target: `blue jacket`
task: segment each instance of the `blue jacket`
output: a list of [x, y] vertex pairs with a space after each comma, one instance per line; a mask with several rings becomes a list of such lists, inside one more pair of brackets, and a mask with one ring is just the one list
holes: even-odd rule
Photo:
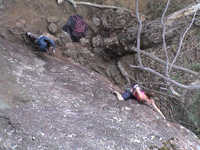
[[50, 39], [45, 36], [41, 36], [36, 42], [36, 44], [40, 47], [38, 49], [41, 51], [46, 52], [48, 48], [48, 42], [52, 44], [53, 48], [54, 49], [55, 49], [55, 45], [53, 41], [53, 40]]

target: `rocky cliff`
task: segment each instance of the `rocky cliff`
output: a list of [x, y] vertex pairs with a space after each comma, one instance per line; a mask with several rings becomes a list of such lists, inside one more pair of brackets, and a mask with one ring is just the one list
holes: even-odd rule
[[182, 126], [178, 124], [163, 120], [159, 114], [147, 106], [140, 104], [134, 100], [123, 102], [118, 102], [115, 97], [110, 91], [117, 88], [99, 74], [90, 71], [74, 63], [60, 60], [43, 53], [34, 53], [26, 48], [1, 39], [0, 42], [0, 60], [1, 64], [0, 71], [1, 88], [0, 99], [0, 149], [5, 150], [9, 150], [13, 149], [18, 150], [40, 150], [44, 149], [53, 150], [61, 150], [90, 149], [99, 150], [110, 149], [114, 150], [125, 149], [132, 149], [136, 150], [145, 149], [157, 149], [167, 147], [174, 149], [191, 149], [196, 150], [200, 149], [200, 141], [193, 133]]

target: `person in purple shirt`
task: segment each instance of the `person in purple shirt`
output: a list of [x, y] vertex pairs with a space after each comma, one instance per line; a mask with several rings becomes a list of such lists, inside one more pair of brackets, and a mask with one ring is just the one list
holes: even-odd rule
[[39, 36], [35, 34], [29, 32], [25, 33], [33, 40], [34, 40], [34, 41], [37, 45], [38, 46], [38, 50], [44, 52], [54, 52], [55, 54], [55, 46], [54, 41], [50, 39], [45, 36], [41, 35], [43, 36]]

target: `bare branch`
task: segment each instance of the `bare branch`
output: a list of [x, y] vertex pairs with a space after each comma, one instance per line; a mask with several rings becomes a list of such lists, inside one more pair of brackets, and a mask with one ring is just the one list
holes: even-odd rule
[[[135, 79], [127, 73], [121, 64], [120, 60], [119, 62], [118, 60], [117, 65], [121, 73], [126, 80], [128, 85], [129, 83], [130, 85], [130, 79], [131, 79], [136, 83], [141, 85], [144, 84], [156, 84], [154, 83], [148, 83], [140, 82]], [[168, 94], [164, 93], [151, 89], [147, 88], [143, 86], [144, 89], [155, 92], [156, 93], [160, 93], [158, 94], [164, 95], [168, 97], [170, 97], [176, 99], [177, 101], [181, 101], [180, 100], [173, 96]], [[160, 84], [162, 83], [157, 83]]]
[[[147, 52], [140, 50], [140, 53], [151, 58], [152, 59], [160, 63], [161, 64], [166, 65], [166, 62], [155, 56]], [[172, 65], [172, 68], [183, 71], [190, 74], [197, 76], [199, 74], [197, 72], [190, 70], [186, 68], [181, 67], [174, 65]], [[137, 48], [133, 46], [131, 49], [132, 50], [136, 52], [137, 52]]]
[[169, 87], [173, 95], [180, 97], [182, 96], [177, 92], [175, 91], [172, 85], [169, 86]]
[[166, 58], [166, 76], [169, 77], [168, 68], [169, 64], [169, 60], [167, 51], [166, 47], [165, 34], [165, 27], [163, 19], [164, 21], [164, 17], [170, 2], [170, 0], [168, 0], [166, 7], [162, 15], [161, 22], [163, 29], [162, 36], [163, 42], [163, 46]]
[[130, 81], [129, 76], [128, 74], [122, 66], [120, 61], [118, 61], [117, 64], [117, 66], [120, 71], [122, 75], [126, 80], [128, 85], [130, 85]]
[[[161, 20], [161, 24], [163, 28], [162, 36], [163, 42], [163, 46], [166, 58], [166, 77], [169, 77], [169, 59], [167, 50], [166, 46], [165, 35], [166, 28], [165, 30], [164, 20], [163, 22], [165, 14], [168, 8], [170, 1], [171, 0], [168, 0], [166, 7], [162, 15]], [[173, 95], [175, 95], [179, 97], [182, 96], [180, 94], [175, 91], [172, 85], [169, 86], [171, 87], [169, 87]], [[166, 84], [171, 84], [169, 82]]]
[[[76, 9], [77, 5], [83, 5], [95, 7], [105, 9], [121, 9], [121, 7], [112, 6], [106, 5], [101, 5], [93, 3], [87, 2], [76, 2], [73, 0], [66, 0], [69, 2], [73, 5], [74, 9], [75, 7]], [[133, 11], [124, 8], [124, 10], [129, 11], [127, 12], [131, 12]]]
[[194, 13], [192, 20], [189, 26], [184, 33], [180, 40], [179, 47], [177, 51], [176, 55], [170, 66], [169, 72], [171, 72], [171, 68], [173, 67], [171, 67], [175, 62], [180, 52], [182, 45], [183, 40], [187, 32], [191, 27], [195, 19], [196, 14], [198, 10], [198, 7]]
[[[140, 53], [140, 35], [142, 28], [142, 23], [139, 17], [138, 10], [138, 0], [136, 0], [135, 4], [136, 8], [136, 14], [139, 25], [138, 29], [137, 40], [137, 52], [139, 64], [139, 66], [140, 67], [131, 65], [129, 66], [139, 68], [141, 69], [148, 72], [152, 73], [164, 79], [164, 80], [174, 84], [180, 87], [187, 89], [200, 89], [200, 84], [192, 84], [188, 86], [189, 85], [184, 85], [177, 82], [173, 80], [168, 77], [166, 77], [159, 73], [155, 71], [148, 67], [144, 67], [141, 60]], [[132, 48], [133, 50], [133, 47]]]
[[177, 82], [167, 77], [166, 77], [163, 75], [155, 71], [148, 67], [135, 66], [131, 65], [130, 64], [131, 67], [141, 69], [148, 72], [152, 73], [162, 78], [166, 81], [174, 84], [182, 88], [193, 90], [194, 89], [200, 89], [200, 83], [196, 82], [195, 84], [195, 82], [189, 85], [184, 85]]
[[197, 44], [192, 48], [189, 50], [185, 51], [181, 53], [181, 58], [182, 56], [182, 55], [189, 52], [194, 50], [196, 47], [200, 45], [200, 43]]
[[140, 19], [138, 11], [138, 0], [135, 1], [136, 15], [137, 19], [139, 24], [137, 36], [137, 50], [138, 60], [141, 67], [143, 67], [143, 66], [140, 55], [140, 36], [142, 28], [142, 21]]
[[[121, 73], [126, 80], [128, 85], [129, 83], [130, 85], [130, 79], [134, 81], [136, 83], [141, 85], [144, 84], [156, 84], [155, 82], [153, 83], [140, 82], [135, 79], [127, 73], [121, 64], [120, 60], [119, 62], [118, 60], [117, 65]], [[170, 97], [176, 99], [176, 100], [182, 102], [180, 100], [173, 96], [168, 94], [164, 93], [151, 89], [147, 88], [143, 86], [143, 88], [149, 90], [150, 91], [154, 91], [152, 92], [158, 93], [162, 95], [164, 95], [168, 97]], [[163, 83], [156, 83], [158, 84], [162, 84]]]
[[168, 25], [173, 24], [171, 23], [177, 20], [175, 19], [177, 19], [184, 15], [187, 16], [193, 13], [198, 9], [200, 8], [200, 3], [198, 3], [198, 4], [190, 6], [186, 8], [174, 13], [170, 16], [168, 18], [166, 23], [164, 23]]

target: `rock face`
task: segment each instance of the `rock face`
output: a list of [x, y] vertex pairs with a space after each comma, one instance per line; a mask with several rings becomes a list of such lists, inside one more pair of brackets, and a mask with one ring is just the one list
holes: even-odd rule
[[140, 104], [134, 100], [122, 102], [118, 102], [115, 96], [110, 93], [111, 90], [116, 89], [112, 84], [101, 76], [73, 63], [59, 60], [55, 57], [39, 52], [34, 53], [26, 48], [4, 41], [0, 38], [0, 61], [1, 65], [0, 70], [0, 86], [1, 90], [0, 97], [0, 149], [31, 150], [75, 150], [80, 149], [101, 150], [110, 149], [114, 150], [129, 149], [133, 150], [152, 149], [157, 149], [165, 147], [188, 150], [196, 150], [200, 149], [200, 140], [190, 131], [178, 124], [166, 121], [153, 110], [147, 106]]

